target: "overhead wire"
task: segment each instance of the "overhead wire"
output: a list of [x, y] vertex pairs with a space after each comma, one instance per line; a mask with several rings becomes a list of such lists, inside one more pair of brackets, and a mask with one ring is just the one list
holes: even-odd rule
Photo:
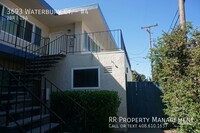
[[177, 25], [178, 21], [180, 17], [180, 15], [178, 15], [178, 17], [176, 21], [172, 30], [173, 31]]
[[172, 28], [173, 25], [176, 17], [177, 17], [178, 12], [178, 8], [174, 16], [169, 28], [167, 33], [169, 33]]
[[[180, 17], [180, 14], [177, 13], [179, 12], [179, 8], [178, 8], [173, 19], [169, 29], [168, 32], [169, 34], [171, 28], [173, 32], [173, 30], [174, 30], [177, 25], [178, 21]], [[172, 26], [174, 21], [177, 15], [178, 14], [178, 16], [174, 25], [172, 29]], [[186, 1], [187, 0], [184, 0], [184, 4]]]

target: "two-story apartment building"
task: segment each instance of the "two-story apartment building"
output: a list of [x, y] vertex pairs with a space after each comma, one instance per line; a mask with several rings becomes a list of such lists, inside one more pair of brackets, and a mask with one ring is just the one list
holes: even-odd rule
[[[24, 71], [23, 77], [28, 80], [30, 78], [33, 85], [30, 92], [28, 86], [23, 86], [28, 94], [31, 95], [31, 99], [36, 99], [44, 108], [48, 108], [39, 101], [46, 90], [45, 95], [48, 95], [50, 87], [46, 87], [42, 83], [45, 77], [62, 90], [112, 90], [117, 91], [121, 99], [118, 115], [125, 117], [127, 116], [126, 95], [126, 83], [132, 79], [130, 62], [128, 56], [125, 46], [121, 30], [110, 30], [101, 11], [100, 7], [96, 4], [75, 8], [65, 9], [56, 11], [47, 3], [43, 0], [28, 1], [24, 0], [0, 0], [0, 46], [1, 82], [1, 92], [6, 92], [9, 96], [14, 92], [10, 89], [6, 90], [5, 84], [11, 84], [16, 76], [17, 86], [21, 83], [22, 76], [20, 79], [17, 72]], [[6, 123], [0, 122], [7, 125], [11, 124], [7, 120], [10, 110], [2, 109], [3, 110], [1, 115], [6, 114]], [[9, 74], [13, 77], [8, 80], [4, 81]], [[35, 75], [39, 75], [39, 79], [33, 79]], [[16, 91], [15, 94], [19, 95], [22, 91]], [[53, 127], [57, 124], [49, 122]], [[23, 112], [26, 110], [23, 103]], [[11, 103], [10, 98], [6, 103]], [[18, 108], [13, 112], [18, 113]], [[16, 102], [21, 99], [15, 98]], [[31, 120], [35, 119], [32, 115]], [[26, 97], [21, 101], [25, 101]], [[38, 117], [46, 117], [42, 115]], [[27, 83], [31, 81], [24, 81]], [[12, 115], [8, 118], [11, 119]]]

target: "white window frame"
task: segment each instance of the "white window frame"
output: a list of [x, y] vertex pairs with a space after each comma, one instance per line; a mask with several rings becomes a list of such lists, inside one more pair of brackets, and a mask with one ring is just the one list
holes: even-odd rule
[[[89, 89], [89, 90], [92, 89], [100, 89], [100, 67], [99, 66], [95, 66], [93, 67], [82, 67], [72, 68], [71, 73], [72, 77], [71, 75], [71, 88], [74, 89], [84, 90]], [[86, 69], [97, 69], [98, 71], [98, 86], [96, 87], [74, 87], [74, 70], [85, 70]]]

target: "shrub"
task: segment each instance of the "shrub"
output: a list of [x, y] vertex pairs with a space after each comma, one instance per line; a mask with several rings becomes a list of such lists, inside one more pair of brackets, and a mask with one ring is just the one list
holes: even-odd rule
[[[182, 133], [200, 133], [200, 38], [199, 34], [200, 32], [196, 30], [192, 30], [192, 26], [188, 26], [186, 32], [181, 30], [178, 26], [173, 32], [169, 34], [165, 34], [159, 39], [158, 46], [153, 49], [153, 55], [151, 58], [154, 63], [154, 80], [160, 83], [162, 89], [164, 94], [163, 99], [166, 106], [165, 112], [168, 116], [172, 118], [188, 119], [191, 121], [178, 121], [173, 125], [177, 125], [177, 129]], [[191, 36], [186, 38], [186, 33]]]
[[[110, 91], [103, 90], [99, 91], [67, 91], [64, 93], [67, 97], [71, 97], [73, 99], [87, 110], [86, 114], [87, 114], [86, 120], [87, 122], [87, 132], [98, 133], [102, 133], [109, 132], [108, 123], [109, 125], [108, 120], [109, 116], [116, 116], [118, 111], [118, 108], [120, 104], [120, 99], [117, 92], [113, 91]], [[57, 114], [61, 116], [65, 121], [70, 123], [69, 127], [73, 127], [74, 128], [70, 130], [72, 131], [81, 131], [81, 133], [84, 129], [84, 112], [78, 112], [82, 110], [79, 108], [72, 102], [69, 99], [64, 102], [60, 93], [53, 93], [52, 98], [52, 106], [53, 110], [55, 110]]]

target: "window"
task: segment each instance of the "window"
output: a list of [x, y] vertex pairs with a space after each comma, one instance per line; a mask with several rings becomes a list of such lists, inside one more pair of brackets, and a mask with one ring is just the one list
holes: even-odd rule
[[13, 14], [9, 13], [9, 9], [5, 7], [4, 9], [4, 13], [3, 13], [5, 18], [3, 18], [3, 23], [2, 27], [3, 31], [4, 31], [13, 35], [16, 35], [17, 33], [18, 18], [19, 17], [15, 14]]
[[100, 47], [96, 44], [92, 37], [91, 38], [85, 30], [84, 32], [84, 46], [87, 51], [98, 52], [100, 51]]
[[33, 26], [30, 22], [26, 21], [25, 30], [24, 40], [28, 41], [29, 42], [33, 41], [32, 40], [32, 38]]
[[35, 35], [34, 44], [38, 46], [40, 46], [41, 34], [41, 29], [40, 28], [36, 26], [35, 31]]
[[19, 20], [18, 30], [19, 28], [17, 35], [17, 37], [21, 37], [19, 38], [24, 39], [25, 29], [24, 27], [25, 23], [25, 19], [24, 21], [21, 17]]
[[87, 51], [88, 49], [88, 34], [85, 30], [84, 32], [84, 46]]
[[92, 87], [95, 88], [99, 87], [99, 69], [97, 68], [90, 68], [86, 69], [74, 69], [73, 72], [73, 88], [85, 88], [89, 87], [88, 88]]
[[[34, 44], [39, 46], [40, 44], [42, 30], [38, 27], [27, 21], [21, 17], [16, 14], [6, 7], [5, 7], [0, 4], [0, 16], [4, 16], [0, 18], [0, 29], [1, 29], [6, 32], [13, 35], [25, 40], [29, 42], [33, 42]], [[33, 33], [34, 32], [36, 33]]]
[[0, 17], [2, 14], [3, 6], [0, 4]]
[[0, 32], [2, 28], [2, 13], [3, 7], [0, 3]]

